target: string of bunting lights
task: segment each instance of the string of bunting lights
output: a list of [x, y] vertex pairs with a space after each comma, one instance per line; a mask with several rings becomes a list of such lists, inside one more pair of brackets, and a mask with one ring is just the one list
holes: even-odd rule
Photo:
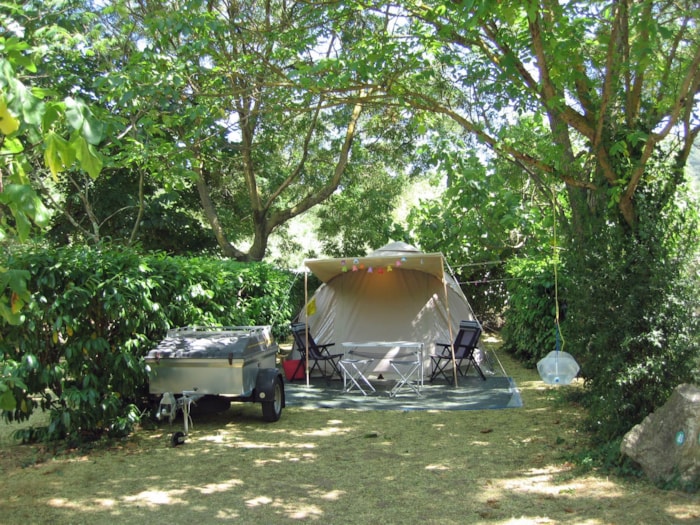
[[[355, 272], [367, 270], [367, 273], [375, 273], [375, 268], [371, 265], [367, 266], [358, 258], [354, 258], [352, 261], [352, 265], [348, 265], [347, 260], [342, 258], [340, 262], [341, 266], [341, 271], [345, 273], [349, 271]], [[406, 257], [398, 258], [393, 265], [391, 264], [386, 265], [386, 267], [382, 266], [376, 268], [376, 273], [383, 274], [386, 272], [392, 272], [394, 267], [399, 267], [407, 261]], [[421, 264], [424, 262], [421, 258]]]
[[[382, 274], [391, 272], [396, 268], [400, 267], [407, 261], [407, 257], [401, 257], [392, 264], [384, 266], [379, 266], [367, 265], [359, 258], [353, 258], [350, 264], [347, 258], [340, 259], [341, 271], [344, 273], [365, 271], [368, 273]], [[463, 284], [479, 286], [495, 282], [501, 282], [513, 280], [522, 280], [522, 278], [503, 278], [499, 279], [482, 279], [467, 281], [459, 281], [458, 284]], [[474, 263], [455, 266], [458, 268], [470, 266], [502, 264], [504, 261], [488, 261], [481, 263]], [[425, 263], [421, 257], [420, 264]]]

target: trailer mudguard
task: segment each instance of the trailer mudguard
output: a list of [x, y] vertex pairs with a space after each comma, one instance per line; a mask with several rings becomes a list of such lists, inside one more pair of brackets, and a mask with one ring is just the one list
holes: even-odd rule
[[[275, 393], [275, 385], [277, 381], [282, 381], [281, 372], [275, 368], [267, 368], [265, 369], [259, 369], [256, 380], [255, 397], [255, 402], [270, 402], [273, 400]], [[282, 398], [282, 407], [286, 407], [284, 392]]]

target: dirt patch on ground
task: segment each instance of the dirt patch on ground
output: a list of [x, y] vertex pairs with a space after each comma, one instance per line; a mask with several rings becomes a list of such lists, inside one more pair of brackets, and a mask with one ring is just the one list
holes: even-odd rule
[[618, 480], [591, 472], [581, 475], [566, 459], [586, 445], [586, 436], [577, 431], [581, 408], [562, 402], [558, 390], [544, 385], [533, 371], [525, 369], [499, 353], [507, 372], [515, 378], [525, 403], [523, 408], [483, 411], [369, 411], [287, 408], [278, 423], [263, 423], [258, 405], [233, 405], [226, 413], [197, 417], [185, 446], [170, 447], [170, 433], [181, 428], [181, 421], [149, 430], [141, 429], [127, 441], [102, 445], [90, 451], [63, 451], [13, 444], [8, 435], [16, 427], [0, 426], [0, 474], [4, 480], [0, 514], [4, 523], [215, 523], [233, 521], [249, 524], [292, 523], [304, 521], [340, 524], [399, 523], [459, 524], [470, 523], [509, 524], [688, 524], [700, 522], [700, 502], [697, 495], [660, 490], [645, 481]]

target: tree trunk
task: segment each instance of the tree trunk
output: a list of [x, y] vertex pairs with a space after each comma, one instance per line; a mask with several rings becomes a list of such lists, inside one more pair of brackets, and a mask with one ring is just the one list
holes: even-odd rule
[[209, 188], [204, 178], [203, 170], [200, 166], [196, 183], [202, 207], [219, 246], [224, 256], [243, 261], [247, 260], [247, 255], [236, 248], [229, 242], [220, 221], [215, 207], [211, 199]]

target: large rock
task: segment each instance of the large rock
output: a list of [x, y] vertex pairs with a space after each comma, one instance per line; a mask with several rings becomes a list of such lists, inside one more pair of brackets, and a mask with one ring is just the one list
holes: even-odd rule
[[700, 480], [700, 389], [694, 385], [684, 384], [677, 387], [665, 405], [645, 418], [643, 422], [632, 428], [625, 436], [621, 445], [621, 452], [637, 462], [653, 482], [665, 482], [675, 480], [685, 484], [696, 486]]

